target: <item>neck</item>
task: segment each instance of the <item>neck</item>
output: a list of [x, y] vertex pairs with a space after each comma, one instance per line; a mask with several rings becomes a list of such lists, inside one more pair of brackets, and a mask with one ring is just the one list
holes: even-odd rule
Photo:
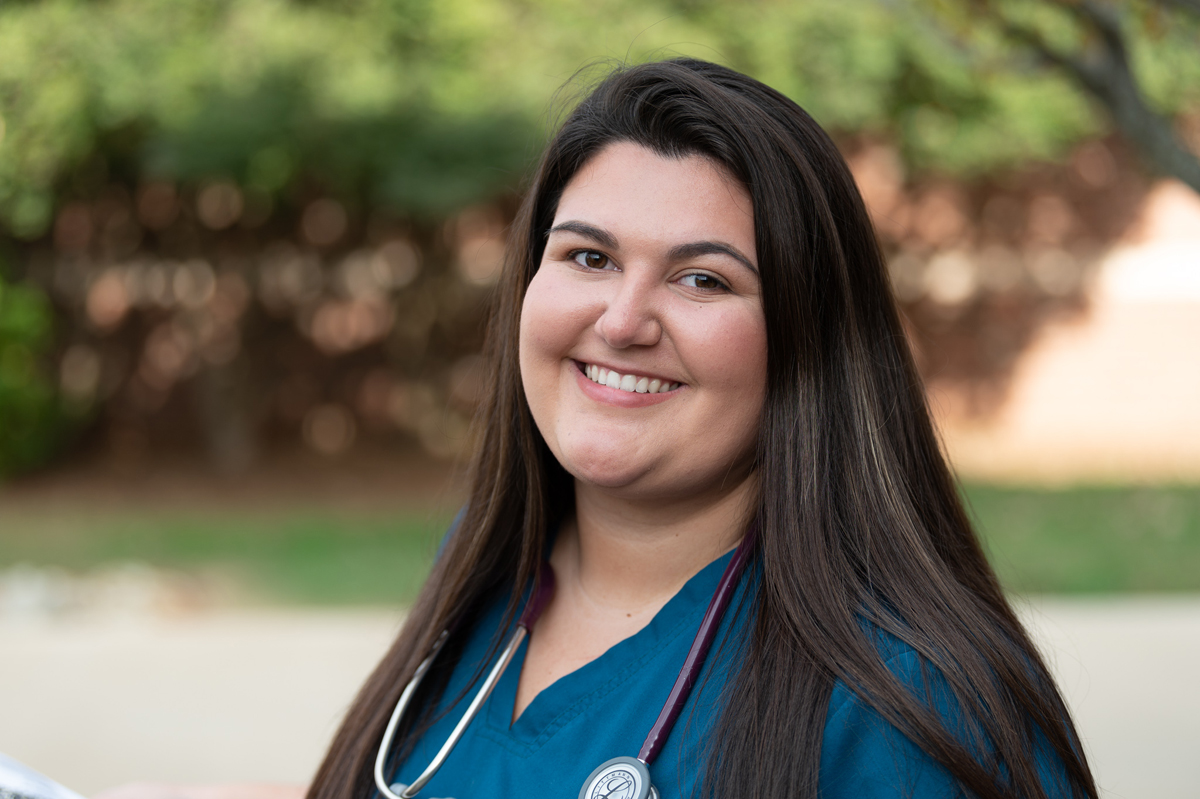
[[588, 596], [592, 602], [631, 613], [661, 606], [701, 569], [738, 544], [744, 532], [756, 486], [756, 477], [751, 475], [734, 487], [718, 494], [705, 494], [703, 499], [669, 504], [641, 501], [621, 501], [595, 487], [576, 483], [576, 516], [562, 525], [550, 559], [560, 583], [569, 583]]

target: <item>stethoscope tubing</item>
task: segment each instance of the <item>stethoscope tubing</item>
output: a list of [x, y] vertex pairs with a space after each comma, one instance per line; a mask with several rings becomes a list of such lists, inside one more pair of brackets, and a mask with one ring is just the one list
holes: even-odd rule
[[[384, 774], [387, 758], [399, 723], [420, 684], [449, 635], [449, 630], [443, 631], [435, 642], [429, 655], [420, 663], [400, 697], [386, 727], [375, 761], [374, 776], [377, 788], [384, 799], [413, 799], [442, 766], [486, 701], [553, 594], [555, 581], [552, 569], [547, 564], [540, 570], [534, 591], [518, 621], [517, 626], [498, 659], [450, 735], [431, 762], [415, 781], [397, 794], [388, 783]], [[694, 686], [755, 541], [758, 526], [752, 523], [727, 565], [667, 700], [635, 759], [647, 767], [658, 755]], [[649, 796], [658, 796], [652, 785], [648, 785]]]
[[658, 755], [683, 708], [686, 703], [699, 675], [754, 544], [758, 525], [751, 524], [724, 571], [699, 627], [696, 635], [669, 695], [639, 752], [637, 759], [648, 766]]

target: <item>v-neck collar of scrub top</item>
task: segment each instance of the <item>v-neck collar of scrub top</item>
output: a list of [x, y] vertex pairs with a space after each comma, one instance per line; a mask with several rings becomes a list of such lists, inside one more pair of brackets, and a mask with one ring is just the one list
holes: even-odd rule
[[[475, 723], [483, 728], [479, 732], [520, 754], [528, 754], [551, 738], [559, 729], [628, 680], [667, 644], [680, 636], [694, 637], [707, 605], [733, 552], [732, 549], [701, 569], [660, 609], [645, 627], [611, 647], [594, 660], [563, 676], [541, 691], [514, 722], [510, 724], [520, 677], [529, 642], [523, 642], [488, 701], [485, 712]], [[640, 738], [629, 743], [634, 752], [641, 743]], [[683, 665], [682, 661], [672, 666], [676, 670]], [[668, 683], [675, 678], [675, 671], [670, 674]]]

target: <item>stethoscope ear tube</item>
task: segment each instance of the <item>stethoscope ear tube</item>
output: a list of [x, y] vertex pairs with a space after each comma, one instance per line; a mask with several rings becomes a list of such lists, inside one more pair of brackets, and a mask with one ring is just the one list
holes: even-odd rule
[[376, 757], [374, 772], [375, 784], [384, 799], [412, 799], [438, 771], [465, 733], [466, 729], [487, 700], [524, 639], [553, 594], [555, 584], [553, 572], [547, 567], [541, 572], [533, 594], [517, 623], [517, 627], [495, 664], [451, 734], [429, 765], [411, 785], [403, 786], [398, 794], [388, 783], [384, 774], [387, 758], [400, 720], [421, 681], [428, 671], [434, 659], [448, 638], [449, 631], [443, 631], [435, 643], [430, 653], [420, 664], [400, 697], [388, 723]]
[[412, 799], [437, 772], [464, 734], [467, 728], [487, 700], [527, 633], [526, 628], [518, 626], [498, 660], [447, 740], [429, 765], [414, 782], [397, 794], [388, 786], [383, 774], [387, 754], [400, 719], [416, 688], [447, 636], [446, 632], [442, 633], [434, 650], [421, 664], [410, 683], [406, 688], [391, 717], [378, 753], [375, 766], [375, 779], [377, 787], [386, 799]]
[[[448, 631], [443, 631], [435, 642], [430, 653], [419, 665], [412, 678], [406, 686], [392, 713], [384, 733], [374, 766], [374, 778], [378, 789], [386, 799], [402, 799], [392, 791], [385, 778], [384, 773], [388, 753], [398, 725], [417, 688], [428, 671], [435, 657], [448, 638]], [[403, 799], [410, 799], [409, 791], [405, 789], [403, 794], [409, 794]]]

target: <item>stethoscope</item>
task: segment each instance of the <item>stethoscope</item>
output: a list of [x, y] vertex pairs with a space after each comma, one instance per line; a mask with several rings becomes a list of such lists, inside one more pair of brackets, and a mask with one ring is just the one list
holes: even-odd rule
[[[658, 799], [658, 792], [651, 783], [648, 767], [661, 751], [694, 686], [752, 548], [756, 527], [752, 524], [726, 567], [671, 691], [636, 758], [621, 756], [605, 761], [590, 774], [579, 793], [579, 799], [604, 799], [618, 796], [622, 799]], [[384, 775], [388, 753], [401, 718], [421, 681], [448, 637], [449, 630], [442, 632], [402, 693], [388, 723], [375, 761], [374, 778], [380, 793], [387, 799], [413, 799], [442, 766], [492, 692], [522, 642], [526, 638], [554, 592], [555, 582], [552, 568], [546, 563], [540, 571], [537, 584], [517, 623], [517, 627], [462, 717], [429, 765], [411, 785], [389, 785]]]

